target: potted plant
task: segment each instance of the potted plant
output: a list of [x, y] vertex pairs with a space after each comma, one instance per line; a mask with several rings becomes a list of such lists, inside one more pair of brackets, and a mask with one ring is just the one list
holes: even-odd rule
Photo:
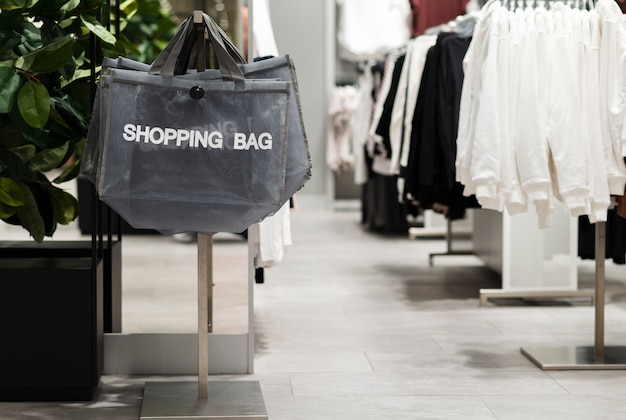
[[[78, 1], [9, 0], [2, 3], [0, 11], [0, 219], [6, 222], [23, 226], [36, 242], [42, 242], [45, 236], [52, 236], [59, 224], [68, 224], [78, 216], [78, 202], [72, 195], [57, 186], [78, 176], [80, 157], [88, 124], [90, 108], [90, 82], [92, 75], [90, 56], [90, 33], [94, 34], [107, 43], [115, 44], [115, 37], [95, 18], [104, 0]], [[51, 180], [49, 174], [58, 167], [65, 169]]]
[[[92, 33], [106, 43], [115, 44], [116, 40], [97, 19], [103, 0], [4, 0], [0, 5], [0, 220], [24, 227], [38, 244], [54, 233], [58, 224], [70, 224], [78, 215], [78, 201], [63, 189], [59, 185], [78, 176], [80, 157], [89, 120], [91, 81], [94, 73]], [[2, 329], [9, 345], [0, 350], [3, 362], [0, 366], [0, 388], [3, 399], [90, 399], [98, 383], [102, 369], [102, 331], [101, 262], [82, 256], [43, 258], [29, 258], [28, 248], [22, 258], [0, 258], [0, 293], [3, 297], [0, 313]], [[54, 328], [43, 330], [33, 337], [23, 333], [44, 320], [53, 324]], [[41, 346], [41, 340], [58, 342], [56, 347]], [[55, 375], [63, 376], [63, 380], [50, 380]]]
[[[105, 0], [1, 0], [0, 5], [0, 221], [22, 226], [34, 240], [12, 249], [0, 247], [0, 265], [0, 327], [5, 345], [0, 347], [0, 400], [89, 400], [94, 395], [102, 369], [103, 309], [103, 269], [102, 259], [93, 260], [84, 245], [71, 244], [65, 249], [40, 247], [46, 237], [52, 237], [58, 225], [70, 224], [78, 215], [78, 200], [63, 188], [63, 183], [73, 180], [79, 175], [80, 160], [88, 127], [95, 80], [103, 52], [108, 55], [143, 55], [149, 59], [153, 51], [159, 52], [158, 38], [146, 38], [160, 31], [175, 30], [175, 23], [162, 18], [163, 12], [159, 0], [129, 0], [119, 5], [121, 11], [111, 14]], [[120, 17], [119, 29], [129, 28], [130, 37], [118, 34], [117, 39], [107, 28], [111, 15]], [[142, 13], [162, 15], [143, 19], [138, 16]], [[141, 35], [147, 39], [134, 42]], [[59, 241], [45, 241], [57, 245]], [[116, 251], [121, 260], [120, 247]]]

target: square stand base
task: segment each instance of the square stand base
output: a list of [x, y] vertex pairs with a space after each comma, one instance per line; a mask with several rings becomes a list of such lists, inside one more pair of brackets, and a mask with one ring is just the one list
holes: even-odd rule
[[594, 346], [576, 346], [574, 347], [531, 347], [521, 348], [521, 352], [539, 367], [545, 370], [622, 370], [626, 369], [626, 346], [607, 346], [604, 350], [604, 357], [596, 361]]
[[208, 400], [198, 400], [198, 382], [147, 382], [145, 386], [140, 419], [177, 419], [181, 420], [202, 419], [227, 420], [247, 420], [251, 419], [268, 420], [268, 417], [259, 383], [255, 381], [208, 381]]
[[483, 307], [487, 305], [487, 300], [491, 298], [524, 298], [528, 299], [573, 298], [589, 298], [592, 305], [595, 304], [595, 289], [571, 290], [513, 290], [491, 289], [480, 289], [479, 294], [480, 301], [479, 306]]

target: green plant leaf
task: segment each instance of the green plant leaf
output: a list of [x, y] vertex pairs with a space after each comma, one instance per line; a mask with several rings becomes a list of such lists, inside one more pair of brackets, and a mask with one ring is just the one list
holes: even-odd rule
[[14, 207], [8, 205], [1, 202], [0, 203], [0, 219], [4, 219], [8, 218], [12, 216], [16, 213], [17, 209], [18, 208]]
[[57, 177], [53, 181], [53, 183], [58, 184], [74, 179], [79, 175], [80, 171], [80, 160], [77, 159], [70, 165]]
[[21, 43], [20, 48], [25, 48], [22, 52], [23, 55], [30, 53], [39, 48], [43, 47], [44, 45], [42, 41], [42, 30], [31, 21], [22, 21], [18, 24], [18, 31], [23, 39]]
[[89, 116], [78, 102], [76, 96], [64, 95], [65, 96], [52, 98], [51, 100], [53, 107], [52, 107], [64, 121], [66, 121], [69, 125], [74, 127], [77, 131], [86, 133], [89, 125]]
[[136, 55], [134, 56], [138, 56], [142, 53], [141, 52], [133, 42], [123, 35], [118, 39], [118, 44], [125, 49], [130, 53]]
[[138, 2], [135, 0], [127, 0], [120, 4], [120, 10], [125, 14], [127, 19], [129, 19], [133, 17], [137, 12], [139, 8]]
[[24, 0], [3, 0], [0, 4], [0, 6], [5, 10], [9, 10], [22, 9], [26, 6], [26, 1]]
[[114, 35], [109, 32], [94, 16], [81, 14], [80, 16], [82, 21], [88, 29], [105, 42], [112, 45], [116, 44], [116, 39]]
[[57, 188], [51, 187], [48, 190], [52, 207], [54, 220], [59, 224], [66, 225], [75, 220], [78, 215], [78, 201], [70, 194]]
[[54, 71], [62, 67], [73, 57], [74, 51], [74, 37], [71, 33], [62, 37], [58, 38], [46, 45], [20, 57], [15, 62], [15, 66], [25, 71], [33, 73], [46, 73]]
[[10, 149], [11, 152], [18, 156], [23, 163], [29, 162], [36, 154], [36, 147], [30, 143], [29, 145], [25, 145], [17, 147]]
[[14, 102], [20, 88], [21, 80], [12, 68], [0, 67], [0, 113], [9, 113], [13, 107]]
[[20, 114], [26, 123], [31, 126], [37, 128], [43, 128], [47, 121], [50, 113], [50, 99], [47, 89], [42, 85], [33, 81], [27, 81], [22, 87], [19, 92], [18, 99], [18, 106]]
[[91, 77], [91, 70], [89, 69], [79, 69], [74, 72], [72, 76], [69, 80], [62, 80], [61, 83], [61, 87], [63, 88], [75, 81], [77, 80], [84, 79]]
[[59, 113], [55, 107], [55, 102], [56, 98], [51, 98], [51, 101], [53, 105], [50, 110], [49, 120], [55, 122], [59, 125], [65, 128], [69, 129], [69, 125], [67, 123]]
[[67, 153], [69, 146], [69, 142], [66, 142], [60, 147], [52, 149], [46, 149], [36, 154], [29, 162], [29, 169], [35, 172], [46, 172], [56, 168], [61, 164]]
[[16, 182], [9, 178], [4, 177], [0, 177], [0, 202], [13, 207], [18, 207], [24, 205], [25, 201], [24, 193], [20, 187]]
[[39, 211], [35, 197], [27, 184], [21, 184], [21, 188], [24, 194], [24, 205], [23, 205], [17, 209], [16, 214], [20, 223], [31, 235], [36, 242], [40, 243], [43, 241], [45, 234], [45, 223]]
[[72, 25], [74, 23], [75, 19], [73, 16], [66, 19], [64, 19], [58, 22], [58, 26], [63, 29], [65, 29]]
[[74, 10], [80, 4], [80, 0], [71, 0], [66, 3], [60, 8], [60, 11], [64, 14], [68, 13], [70, 11]]
[[14, 48], [20, 44], [21, 38], [20, 34], [12, 30], [0, 30], [0, 55]]

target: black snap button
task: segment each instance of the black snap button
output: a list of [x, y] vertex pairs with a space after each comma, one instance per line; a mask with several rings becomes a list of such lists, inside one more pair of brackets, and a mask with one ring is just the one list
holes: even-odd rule
[[202, 98], [204, 95], [204, 91], [202, 87], [198, 86], [195, 86], [190, 89], [190, 95], [192, 98], [197, 100]]

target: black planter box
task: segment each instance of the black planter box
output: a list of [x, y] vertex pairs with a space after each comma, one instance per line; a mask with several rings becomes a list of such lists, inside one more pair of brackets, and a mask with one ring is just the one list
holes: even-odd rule
[[[103, 267], [103, 325], [105, 333], [121, 333], [121, 293], [122, 241], [112, 241], [110, 245], [105, 239], [103, 243], [103, 253], [102, 257]], [[0, 241], [0, 259], [5, 258], [67, 258], [92, 257], [92, 241], [58, 241], [46, 241], [39, 244], [34, 241]]]
[[87, 401], [93, 399], [101, 377], [103, 366], [103, 318], [102, 291], [103, 265], [100, 259], [94, 267], [92, 258], [82, 257], [62, 258], [0, 258], [0, 331], [2, 338], [0, 349], [0, 401]]

